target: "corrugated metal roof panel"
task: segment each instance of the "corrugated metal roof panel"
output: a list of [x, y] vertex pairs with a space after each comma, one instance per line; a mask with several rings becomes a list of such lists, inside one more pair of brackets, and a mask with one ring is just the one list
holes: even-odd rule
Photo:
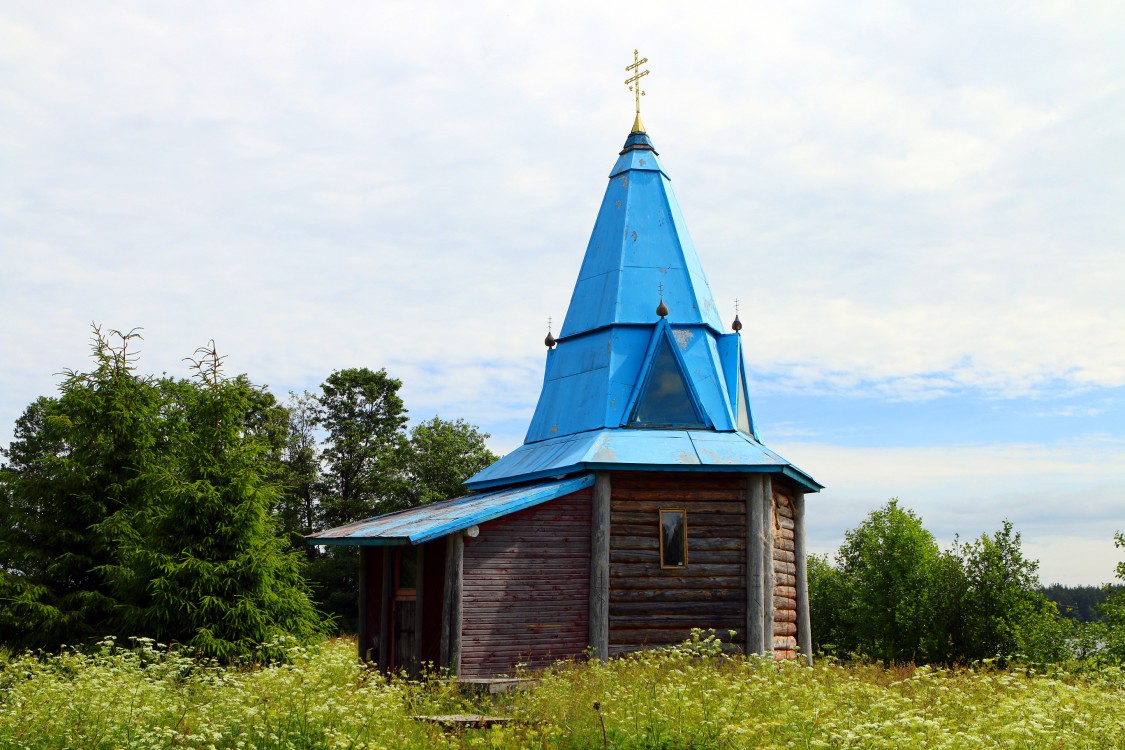
[[419, 544], [577, 491], [592, 485], [594, 481], [592, 473], [580, 477], [542, 482], [537, 484], [472, 495], [388, 514], [312, 534], [306, 537], [306, 543], [313, 545], [348, 545]]

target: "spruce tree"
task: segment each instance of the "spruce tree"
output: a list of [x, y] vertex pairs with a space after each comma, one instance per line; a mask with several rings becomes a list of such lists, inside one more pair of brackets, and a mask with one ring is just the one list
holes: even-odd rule
[[230, 380], [222, 376], [220, 359], [212, 346], [196, 364], [198, 380], [169, 383], [168, 450], [148, 471], [156, 496], [138, 526], [141, 533], [124, 546], [124, 563], [116, 577], [117, 591], [133, 600], [124, 609], [130, 629], [165, 641], [187, 644], [200, 654], [226, 660], [244, 656], [267, 658], [278, 655], [276, 643], [282, 635], [305, 642], [321, 634], [322, 624], [301, 574], [302, 557], [278, 533], [271, 510], [283, 496], [277, 469], [276, 418], [270, 417], [272, 397], [251, 385], [244, 375]]

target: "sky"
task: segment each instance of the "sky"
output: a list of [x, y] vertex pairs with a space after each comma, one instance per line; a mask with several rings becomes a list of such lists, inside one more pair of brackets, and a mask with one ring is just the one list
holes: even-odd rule
[[1125, 531], [1125, 40], [1125, 6], [1118, 2], [592, 2], [51, 2], [5, 1], [0, 10], [0, 444], [8, 444], [16, 418], [36, 396], [55, 394], [62, 370], [88, 365], [91, 324], [122, 330], [143, 326], [140, 370], [187, 377], [185, 358], [213, 338], [228, 366], [279, 395], [314, 389], [336, 368], [383, 368], [399, 379], [412, 419], [463, 418], [490, 433], [492, 449], [502, 454], [521, 444], [541, 386], [547, 318], [562, 321], [612, 165], [633, 121], [633, 99], [623, 82], [635, 48], [649, 59], [642, 110], [725, 319], [740, 305], [755, 421], [763, 441], [827, 486], [809, 500], [809, 550], [832, 555], [848, 530], [893, 496], [918, 513], [943, 546], [1014, 524], [1044, 583], [1097, 584], [1113, 579], [1115, 529]]

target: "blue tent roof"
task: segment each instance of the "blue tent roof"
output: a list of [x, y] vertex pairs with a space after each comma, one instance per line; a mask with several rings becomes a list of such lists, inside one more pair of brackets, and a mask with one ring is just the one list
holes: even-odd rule
[[[751, 414], [741, 339], [737, 333], [726, 333], [670, 182], [648, 135], [633, 131], [614, 165], [556, 347], [548, 351], [542, 392], [523, 445], [465, 483], [472, 491], [534, 479], [599, 468], [693, 471], [769, 471], [789, 474], [810, 492], [822, 486], [760, 443]], [[663, 317], [657, 311], [662, 300], [667, 310]], [[669, 406], [676, 397], [681, 400], [677, 409]], [[663, 408], [669, 419], [659, 419]]]

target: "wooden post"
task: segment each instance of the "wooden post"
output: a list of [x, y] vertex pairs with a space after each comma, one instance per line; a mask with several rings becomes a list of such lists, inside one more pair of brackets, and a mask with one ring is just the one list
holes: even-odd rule
[[773, 556], [774, 552], [775, 503], [771, 475], [762, 473], [761, 478], [763, 501], [763, 525], [762, 562], [764, 595], [763, 599], [763, 624], [764, 636], [762, 653], [772, 655], [775, 612], [774, 607], [774, 594], [776, 587]]
[[589, 590], [589, 644], [593, 657], [605, 662], [609, 657], [609, 575], [611, 482], [609, 472], [599, 471], [596, 475], [593, 493], [591, 521], [590, 581]]
[[414, 677], [420, 676], [422, 666], [423, 626], [424, 621], [423, 614], [424, 584], [425, 578], [424, 571], [425, 545], [417, 545], [416, 576], [415, 588], [416, 592], [414, 631], [414, 644], [412, 657], [413, 663], [410, 674]]
[[765, 505], [763, 494], [763, 485], [759, 474], [749, 474], [747, 478], [746, 493], [746, 516], [747, 520], [746, 541], [746, 582], [747, 596], [746, 619], [746, 654], [758, 654], [763, 652], [765, 641], [765, 620], [764, 599], [767, 594], [764, 590], [763, 563], [763, 520]]
[[370, 661], [370, 649], [371, 627], [368, 608], [369, 602], [369, 564], [373, 548], [366, 546], [359, 546], [358, 609], [358, 655], [361, 662]]
[[382, 670], [387, 672], [392, 654], [390, 648], [391, 643], [394, 576], [394, 548], [389, 546], [384, 546], [382, 550], [383, 558], [383, 567], [382, 584], [380, 594], [380, 622], [378, 650], [378, 666]]
[[805, 528], [805, 497], [803, 492], [795, 492], [793, 500], [794, 507], [795, 573], [795, 584], [797, 599], [797, 638], [801, 656], [810, 667], [813, 663], [810, 610], [809, 606]]
[[459, 675], [460, 671], [463, 610], [463, 537], [461, 532], [454, 532], [446, 537], [446, 563], [440, 653], [440, 666], [449, 669], [453, 675]]

